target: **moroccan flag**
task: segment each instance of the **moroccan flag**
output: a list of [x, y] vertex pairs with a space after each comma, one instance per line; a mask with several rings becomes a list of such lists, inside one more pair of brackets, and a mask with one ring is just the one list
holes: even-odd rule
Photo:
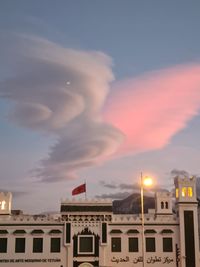
[[75, 195], [80, 194], [86, 192], [86, 184], [84, 183], [85, 184], [81, 184], [81, 185], [77, 187], [72, 190], [72, 195]]

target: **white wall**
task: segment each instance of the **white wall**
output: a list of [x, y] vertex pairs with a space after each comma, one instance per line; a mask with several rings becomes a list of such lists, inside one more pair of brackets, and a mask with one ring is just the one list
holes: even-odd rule
[[[19, 226], [1, 227], [1, 229], [7, 229], [10, 233], [6, 235], [1, 235], [1, 237], [7, 237], [8, 239], [7, 249], [7, 253], [0, 253], [0, 267], [19, 267], [23, 266], [32, 267], [40, 267], [44, 266], [45, 267], [50, 266], [54, 267], [66, 266], [66, 249], [63, 245], [63, 234], [54, 235], [50, 235], [49, 232], [52, 229], [59, 229], [63, 231], [62, 226], [34, 226]], [[50, 241], [51, 237], [61, 237], [61, 253], [50, 253]], [[26, 244], [25, 253], [15, 253], [15, 237], [24, 237], [26, 240]], [[43, 237], [43, 253], [32, 253], [33, 247], [33, 237]], [[14, 235], [13, 232], [17, 229], [22, 229], [26, 230], [27, 234], [23, 235]], [[32, 235], [31, 232], [34, 229], [42, 229], [45, 233], [41, 235]], [[26, 259], [31, 260], [42, 260], [38, 262], [25, 262]], [[8, 262], [3, 263], [2, 260], [7, 260]]]

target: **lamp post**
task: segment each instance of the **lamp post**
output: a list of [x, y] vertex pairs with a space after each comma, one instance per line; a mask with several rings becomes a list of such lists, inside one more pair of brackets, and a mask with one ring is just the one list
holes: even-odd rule
[[141, 173], [140, 187], [141, 197], [141, 208], [142, 224], [142, 249], [143, 265], [141, 266], [145, 267], [145, 242], [144, 225], [144, 186], [151, 186], [152, 184], [152, 179], [149, 177], [145, 177], [144, 179], [142, 172]]

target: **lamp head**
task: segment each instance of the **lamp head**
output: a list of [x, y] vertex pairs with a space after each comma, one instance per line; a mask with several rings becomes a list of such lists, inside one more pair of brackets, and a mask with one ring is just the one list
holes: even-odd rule
[[153, 182], [152, 178], [150, 177], [144, 177], [143, 181], [143, 185], [148, 187], [152, 186]]

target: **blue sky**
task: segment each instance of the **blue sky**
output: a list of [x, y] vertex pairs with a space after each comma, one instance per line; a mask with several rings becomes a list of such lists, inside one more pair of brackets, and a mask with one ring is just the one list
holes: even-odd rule
[[[115, 0], [105, 1], [80, 0], [54, 1], [49, 0], [37, 1], [13, 1], [9, 0], [0, 2], [0, 30], [3, 43], [0, 47], [0, 52], [2, 60], [0, 64], [0, 97], [7, 88], [12, 95], [16, 88], [9, 79], [20, 76], [20, 85], [30, 83], [30, 89], [34, 82], [30, 77], [40, 77], [43, 83], [49, 84], [53, 82], [47, 74], [52, 70], [43, 66], [44, 76], [35, 76], [34, 72], [41, 63], [35, 61], [34, 54], [36, 48], [37, 56], [43, 57], [46, 47], [50, 54], [55, 53], [57, 67], [60, 53], [59, 46], [88, 54], [75, 55], [71, 60], [76, 60], [78, 56], [85, 57], [90, 67], [100, 68], [103, 81], [109, 84], [109, 91], [104, 104], [113, 97], [116, 91], [124, 90], [117, 84], [124, 80], [148, 80], [146, 75], [152, 74], [154, 79], [169, 82], [164, 70], [171, 69], [176, 70], [177, 66], [191, 66], [187, 73], [193, 73], [193, 64], [198, 66], [200, 57], [200, 37], [199, 33], [200, 19], [199, 13], [200, 5], [199, 1], [149, 1]], [[114, 142], [109, 148], [109, 153], [104, 151], [100, 154], [100, 158], [91, 158], [86, 163], [78, 162], [85, 167], [76, 169], [76, 178], [71, 179], [66, 174], [66, 178], [55, 182], [47, 179], [47, 171], [52, 171], [50, 164], [55, 163], [55, 156], [58, 151], [53, 148], [57, 142], [67, 145], [68, 131], [77, 125], [87, 125], [90, 132], [83, 139], [89, 141], [93, 140], [93, 135], [106, 135], [106, 143], [112, 136], [121, 144], [120, 133], [103, 124], [100, 128], [91, 126], [89, 119], [77, 118], [60, 131], [52, 126], [56, 119], [44, 128], [40, 125], [36, 127], [28, 123], [32, 115], [27, 108], [27, 99], [25, 105], [21, 101], [26, 93], [22, 91], [16, 91], [16, 96], [0, 98], [0, 146], [3, 152], [0, 157], [1, 179], [1, 189], [15, 192], [14, 199], [14, 206], [32, 212], [58, 209], [59, 202], [61, 197], [69, 197], [72, 188], [87, 180], [89, 197], [105, 194], [118, 194], [118, 189], [109, 189], [104, 182], [119, 185], [123, 182], [128, 184], [137, 183], [141, 171], [155, 176], [159, 184], [170, 187], [172, 183], [171, 172], [174, 169], [187, 171], [191, 174], [199, 174], [200, 141], [199, 136], [200, 131], [199, 102], [193, 106], [194, 100], [186, 102], [174, 91], [174, 103], [181, 103], [179, 110], [174, 112], [184, 113], [184, 106], [188, 108], [188, 117], [181, 121], [181, 127], [175, 127], [172, 133], [164, 141], [160, 147], [141, 147], [136, 153], [133, 148], [129, 153], [118, 156], [118, 152], [113, 152]], [[67, 70], [75, 81], [78, 87], [78, 79], [86, 81], [84, 77], [78, 75], [84, 71], [79, 68], [79, 62], [72, 63]], [[49, 154], [51, 159], [42, 164], [47, 168], [35, 177], [35, 171], [41, 164], [41, 160], [47, 159]], [[191, 89], [194, 83], [192, 79], [191, 86], [186, 87], [193, 97], [193, 90], [197, 99], [200, 91], [198, 81], [195, 89]], [[87, 113], [91, 112], [89, 105], [97, 103], [89, 100], [85, 102]], [[130, 124], [134, 124], [137, 130], [138, 118], [129, 117]], [[145, 101], [152, 101], [151, 96], [145, 83], [146, 92]], [[105, 58], [101, 55], [95, 55], [97, 64], [94, 59], [93, 51], [99, 51], [111, 59]], [[8, 116], [13, 107], [13, 103], [18, 105], [14, 112], [13, 117]], [[165, 125], [166, 114], [162, 113], [159, 119]], [[91, 79], [97, 83], [96, 75], [95, 70]], [[166, 125], [174, 118], [171, 114], [168, 118]], [[27, 111], [27, 117], [21, 116], [22, 111]], [[27, 77], [25, 70], [32, 66]], [[164, 112], [171, 113], [172, 107], [169, 103], [169, 110]], [[51, 96], [48, 95], [48, 104], [52, 102]], [[45, 41], [48, 40], [53, 43], [53, 47]], [[191, 77], [184, 75], [187, 82]], [[71, 57], [71, 53], [68, 49], [66, 53]], [[111, 71], [115, 79], [109, 77]], [[59, 71], [55, 79], [60, 78]], [[160, 75], [153, 74], [156, 70]], [[41, 87], [38, 80], [37, 88]], [[22, 53], [23, 61], [19, 58]], [[145, 130], [152, 130], [153, 126]], [[71, 70], [75, 68], [76, 74]], [[177, 75], [181, 76], [179, 69]], [[97, 113], [102, 113], [100, 108]], [[63, 154], [59, 154], [59, 160]], [[112, 120], [108, 122], [112, 125]]]

